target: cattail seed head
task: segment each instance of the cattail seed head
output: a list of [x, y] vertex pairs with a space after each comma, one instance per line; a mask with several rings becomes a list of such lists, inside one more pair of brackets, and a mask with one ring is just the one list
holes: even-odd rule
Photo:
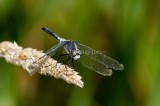
[[[16, 42], [13, 43], [8, 41], [3, 41], [5, 42], [0, 43], [0, 57], [6, 58], [5, 59], [6, 61], [16, 65], [21, 66], [31, 75], [33, 75], [38, 70], [39, 73], [44, 75], [48, 75], [52, 76], [56, 78], [60, 78], [66, 81], [66, 82], [74, 84], [80, 87], [83, 87], [83, 81], [81, 80], [81, 76], [78, 75], [78, 72], [77, 72], [73, 69], [69, 67], [57, 62], [57, 61], [52, 58], [47, 56], [41, 51], [35, 50], [37, 49], [27, 48], [23, 49], [22, 47], [18, 46]], [[44, 55], [45, 57], [41, 59]], [[39, 61], [37, 60], [42, 59]]]

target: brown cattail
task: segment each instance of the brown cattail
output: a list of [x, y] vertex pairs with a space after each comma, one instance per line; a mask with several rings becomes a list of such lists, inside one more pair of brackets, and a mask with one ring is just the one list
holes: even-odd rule
[[0, 57], [4, 57], [6, 60], [6, 61], [16, 65], [21, 66], [31, 75], [35, 73], [38, 69], [38, 71], [40, 74], [53, 76], [56, 78], [61, 78], [67, 82], [70, 83], [74, 84], [80, 87], [83, 87], [83, 81], [81, 80], [81, 76], [78, 75], [78, 72], [77, 72], [73, 69], [67, 66], [60, 63], [56, 63], [58, 62], [52, 58], [49, 57], [45, 55], [46, 54], [41, 52], [43, 51], [39, 51], [35, 49], [30, 48], [26, 48], [24, 49], [16, 44], [14, 41], [14, 43], [7, 41], [3, 41], [5, 42], [0, 43]]

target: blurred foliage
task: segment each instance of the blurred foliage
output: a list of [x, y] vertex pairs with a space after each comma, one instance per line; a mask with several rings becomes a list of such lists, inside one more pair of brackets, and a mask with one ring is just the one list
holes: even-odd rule
[[59, 35], [67, 39], [71, 39], [89, 46], [97, 50], [103, 50], [107, 51], [107, 55], [113, 57], [122, 63], [126, 68], [122, 71], [115, 71], [111, 77], [104, 77], [81, 66], [79, 68], [80, 75], [82, 75], [85, 85], [83, 89], [77, 87], [66, 83], [67, 82], [50, 77], [42, 76], [38, 74], [31, 76], [21, 68], [7, 63], [2, 59], [0, 59], [0, 106], [76, 106], [158, 106], [160, 98], [160, 86], [159, 82], [160, 78], [160, 25], [160, 0], [82, 0], [5, 0], [0, 0], [0, 41], [15, 41], [20, 45], [24, 47], [29, 47], [36, 48], [40, 50], [46, 50], [57, 43], [56, 40], [41, 30], [42, 27], [46, 26], [54, 30]]

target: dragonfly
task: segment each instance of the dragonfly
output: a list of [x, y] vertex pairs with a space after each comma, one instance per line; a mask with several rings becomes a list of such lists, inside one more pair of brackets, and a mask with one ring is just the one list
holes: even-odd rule
[[48, 50], [45, 54], [46, 56], [42, 56], [40, 60], [41, 60], [40, 64], [43, 64], [45, 61], [46, 60], [45, 57], [50, 57], [54, 55], [58, 48], [63, 47], [65, 49], [66, 53], [59, 56], [67, 55], [68, 56], [67, 60], [69, 64], [69, 61], [74, 61], [78, 62], [77, 61], [89, 69], [94, 71], [104, 76], [110, 76], [112, 73], [112, 69], [117, 70], [123, 70], [124, 68], [125, 67], [116, 60], [106, 55], [91, 48], [83, 44], [76, 42], [72, 40], [67, 40], [58, 36], [58, 35], [48, 28], [47, 27], [43, 27], [42, 30], [53, 36], [59, 43]]

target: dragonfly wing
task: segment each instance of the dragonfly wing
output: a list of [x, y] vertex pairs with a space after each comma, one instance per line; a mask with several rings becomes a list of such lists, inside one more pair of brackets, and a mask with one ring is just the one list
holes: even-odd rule
[[62, 43], [58, 43], [58, 44], [49, 49], [46, 53], [47, 56], [51, 56], [54, 55], [58, 48], [59, 48], [64, 44]]
[[44, 55], [37, 60], [32, 63], [29, 67], [32, 71], [30, 74], [32, 75], [33, 74], [39, 70], [41, 67], [43, 63], [44, 65], [44, 63], [50, 56], [54, 55], [58, 48], [62, 46], [62, 44], [60, 43], [56, 45], [48, 50], [45, 54], [46, 55]]
[[78, 59], [79, 62], [88, 68], [97, 72], [98, 73], [103, 75], [105, 76], [109, 75], [108, 76], [112, 74], [112, 69], [119, 70], [123, 70], [123, 68], [124, 68], [122, 64], [119, 64], [119, 62], [113, 59], [112, 58], [105, 55], [91, 48], [79, 43], [76, 43], [78, 48], [82, 53], [81, 57], [79, 58], [81, 59]]
[[105, 65], [101, 63], [94, 60], [88, 56], [83, 54], [82, 54], [80, 58], [81, 59], [78, 59], [79, 62], [86, 67], [100, 74], [105, 76], [109, 76], [112, 75], [112, 69], [110, 69]]

